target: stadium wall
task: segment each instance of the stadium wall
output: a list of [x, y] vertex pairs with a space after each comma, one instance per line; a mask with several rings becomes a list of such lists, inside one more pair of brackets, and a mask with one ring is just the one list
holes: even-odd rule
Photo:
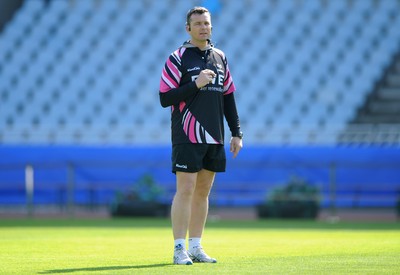
[[[318, 186], [321, 191], [321, 207], [394, 207], [399, 196], [400, 188], [400, 151], [398, 147], [349, 147], [327, 146], [267, 147], [247, 146], [234, 161], [227, 147], [227, 172], [218, 174], [210, 200], [211, 204], [222, 206], [251, 206], [261, 203], [272, 188], [288, 181], [293, 177], [300, 178]], [[101, 205], [110, 204], [114, 198], [116, 191], [129, 190], [143, 175], [150, 175], [161, 185], [165, 192], [161, 200], [168, 204], [172, 199], [175, 186], [175, 176], [170, 170], [170, 158], [171, 148], [167, 146], [114, 147], [74, 146], [0, 146], [0, 205], [21, 205], [26, 204], [25, 170], [28, 165], [32, 167], [34, 172], [34, 204], [56, 204], [63, 205], [67, 203], [68, 188], [73, 188], [73, 203], [81, 205]]]

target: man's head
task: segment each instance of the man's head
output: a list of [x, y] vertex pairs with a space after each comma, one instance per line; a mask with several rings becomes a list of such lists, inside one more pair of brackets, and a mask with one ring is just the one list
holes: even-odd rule
[[203, 7], [195, 7], [191, 9], [187, 12], [186, 21], [186, 26], [190, 32], [191, 31], [191, 27], [192, 17], [194, 14], [195, 16], [198, 15], [208, 14], [208, 15], [210, 19], [210, 24], [211, 22], [211, 15], [209, 11], [205, 8]]
[[186, 30], [191, 37], [191, 43], [201, 48], [207, 43], [211, 36], [212, 25], [211, 24], [211, 14], [206, 8], [202, 7], [194, 7], [193, 9], [189, 10], [187, 14], [186, 25]]

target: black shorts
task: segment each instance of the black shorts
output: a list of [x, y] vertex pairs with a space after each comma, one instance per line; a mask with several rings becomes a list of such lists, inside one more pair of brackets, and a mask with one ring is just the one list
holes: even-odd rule
[[225, 172], [226, 164], [226, 159], [225, 150], [223, 145], [209, 144], [192, 144], [179, 144], [173, 145], [172, 150], [172, 170], [175, 174], [176, 171], [189, 172], [194, 173], [204, 169], [215, 172]]

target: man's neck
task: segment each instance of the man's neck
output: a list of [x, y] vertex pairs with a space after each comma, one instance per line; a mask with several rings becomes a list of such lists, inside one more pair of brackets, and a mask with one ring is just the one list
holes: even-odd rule
[[204, 41], [199, 41], [193, 42], [192, 40], [188, 41], [193, 45], [197, 47], [201, 50], [205, 50], [208, 47], [209, 43], [208, 41], [202, 42]]

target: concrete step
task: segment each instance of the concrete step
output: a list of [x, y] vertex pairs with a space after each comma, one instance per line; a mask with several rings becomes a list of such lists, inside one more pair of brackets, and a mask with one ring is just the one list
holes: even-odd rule
[[374, 101], [369, 103], [367, 108], [369, 112], [376, 114], [385, 114], [400, 115], [400, 101]]
[[400, 116], [398, 115], [393, 115], [381, 114], [377, 115], [373, 114], [374, 115], [368, 114], [359, 114], [356, 119], [355, 122], [356, 123], [372, 123], [370, 124], [393, 123], [400, 124]]
[[392, 73], [388, 75], [386, 80], [386, 84], [391, 87], [396, 88], [400, 88], [400, 74], [394, 73]]
[[400, 73], [400, 59], [398, 60], [397, 60], [396, 64], [394, 66], [394, 72], [399, 73]]
[[400, 100], [400, 88], [389, 88], [383, 87], [385, 88], [380, 88], [378, 92], [377, 93], [378, 98], [384, 100]]

